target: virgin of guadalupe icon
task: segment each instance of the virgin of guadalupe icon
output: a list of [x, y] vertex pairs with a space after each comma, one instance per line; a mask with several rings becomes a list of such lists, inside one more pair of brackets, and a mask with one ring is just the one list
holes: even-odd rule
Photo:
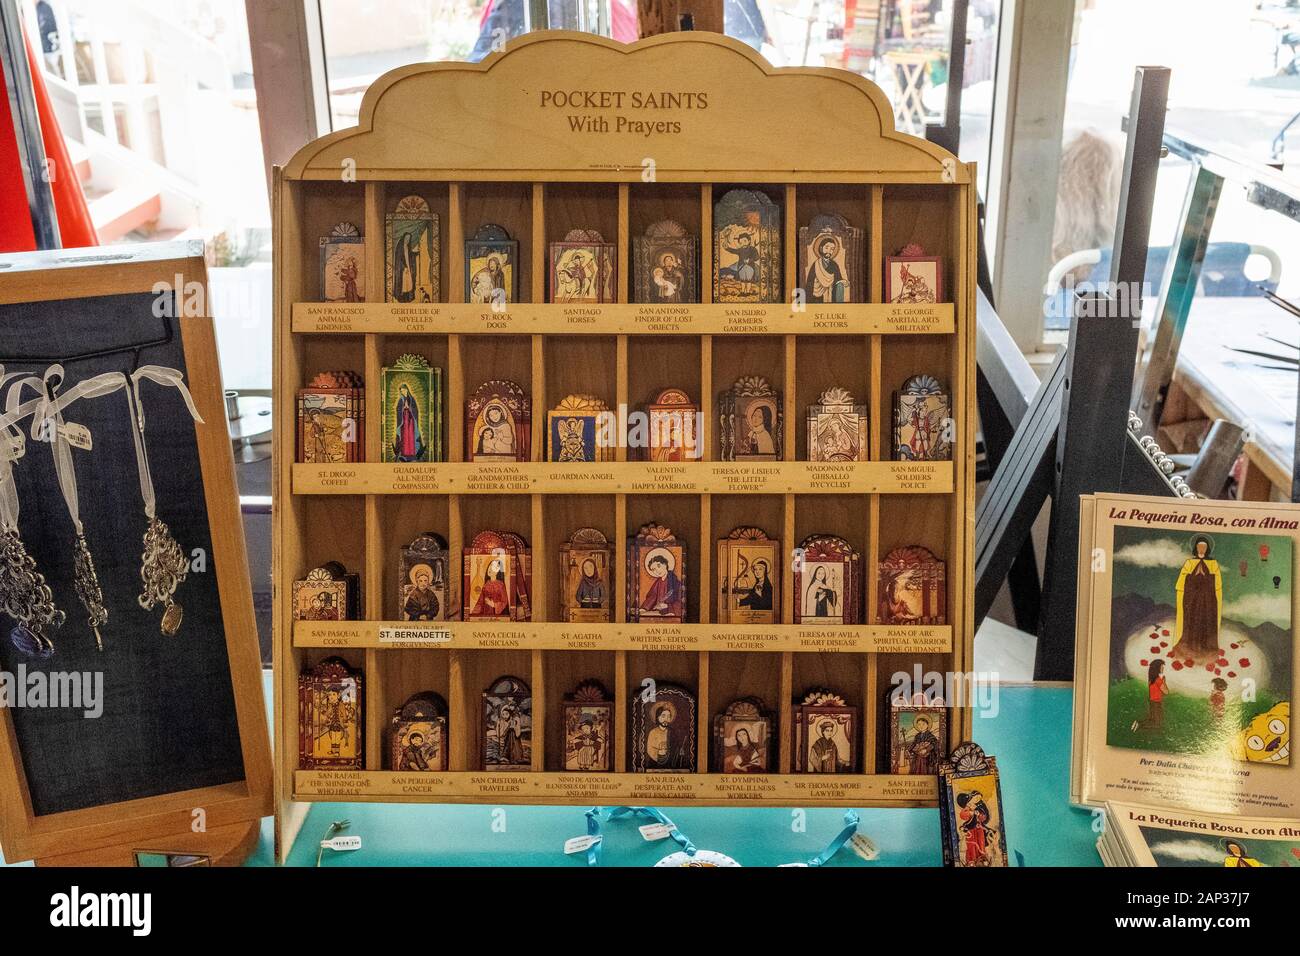
[[1190, 542], [1191, 556], [1185, 560], [1180, 570], [1175, 587], [1176, 597], [1176, 614], [1173, 645], [1195, 655], [1212, 652], [1218, 654], [1222, 604], [1222, 576], [1218, 562], [1212, 558], [1213, 541], [1208, 535], [1198, 534]]

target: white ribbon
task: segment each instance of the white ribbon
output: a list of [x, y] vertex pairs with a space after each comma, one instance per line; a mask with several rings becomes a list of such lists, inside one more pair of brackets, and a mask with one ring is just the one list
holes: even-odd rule
[[131, 376], [132, 387], [130, 397], [133, 407], [133, 430], [141, 489], [146, 515], [152, 521], [156, 510], [155, 496], [147, 454], [144, 443], [145, 420], [143, 403], [140, 394], [140, 381], [147, 379], [161, 385], [174, 387], [181, 395], [194, 421], [200, 424], [204, 423], [184, 382], [183, 374], [176, 369], [154, 365], [146, 365], [139, 368]]

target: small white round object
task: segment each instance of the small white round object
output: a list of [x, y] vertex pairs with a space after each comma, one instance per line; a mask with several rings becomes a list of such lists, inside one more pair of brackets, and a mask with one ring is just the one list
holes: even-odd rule
[[739, 863], [730, 857], [720, 852], [708, 850], [697, 850], [692, 856], [683, 851], [675, 852], [657, 862], [655, 867], [740, 867]]

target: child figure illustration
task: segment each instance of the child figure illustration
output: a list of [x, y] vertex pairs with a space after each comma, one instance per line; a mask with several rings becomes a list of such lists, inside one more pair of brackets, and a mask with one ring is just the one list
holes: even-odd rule
[[1164, 697], [1168, 692], [1168, 685], [1164, 676], [1165, 658], [1154, 658], [1148, 668], [1148, 707], [1147, 716], [1142, 720], [1133, 720], [1130, 729], [1133, 733], [1142, 730], [1159, 730], [1163, 728]]

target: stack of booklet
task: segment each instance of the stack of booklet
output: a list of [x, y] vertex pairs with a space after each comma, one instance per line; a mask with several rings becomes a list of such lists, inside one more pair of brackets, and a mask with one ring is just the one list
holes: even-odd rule
[[1297, 680], [1295, 552], [1300, 533], [1300, 505], [1098, 495], [1081, 498], [1071, 799], [1077, 805], [1104, 808], [1106, 827], [1097, 847], [1107, 865], [1300, 865], [1300, 770], [1291, 754], [1291, 705]]
[[1300, 821], [1197, 813], [1177, 810], [1158, 810], [1108, 801], [1105, 805], [1104, 829], [1096, 845], [1105, 866], [1210, 867], [1259, 867], [1300, 866]]

